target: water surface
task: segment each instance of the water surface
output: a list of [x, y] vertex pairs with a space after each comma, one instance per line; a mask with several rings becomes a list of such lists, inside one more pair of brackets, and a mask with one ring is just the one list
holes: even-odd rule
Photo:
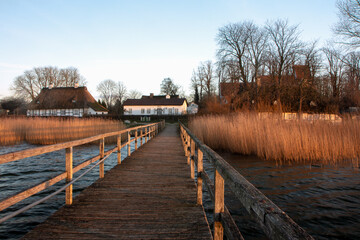
[[[291, 217], [297, 223], [316, 239], [360, 239], [360, 171], [350, 166], [341, 166], [337, 167], [327, 166], [312, 166], [308, 164], [284, 165], [278, 165], [272, 161], [266, 161], [254, 156], [245, 156], [226, 153], [219, 153], [223, 158], [270, 199]], [[265, 238], [259, 229], [249, 224], [250, 220], [245, 216], [246, 212], [234, 196], [228, 192], [228, 198], [227, 202], [231, 211], [235, 216], [236, 221], [243, 234], [249, 238]]]

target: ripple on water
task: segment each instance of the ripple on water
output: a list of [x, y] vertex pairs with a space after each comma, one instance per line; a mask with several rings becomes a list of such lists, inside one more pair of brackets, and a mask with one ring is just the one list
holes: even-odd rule
[[[53, 152], [29, 158], [0, 165], [0, 201], [4, 199], [54, 177], [65, 171], [65, 150]], [[42, 222], [62, 206], [64, 205], [65, 193], [63, 192], [49, 200], [9, 220], [0, 225], [0, 239], [16, 239], [20, 238], [38, 224]], [[46, 196], [55, 191], [64, 185], [65, 181], [63, 180], [39, 193], [8, 208], [0, 213], [0, 218], [5, 216], [25, 206]], [[98, 145], [86, 145], [73, 148], [73, 156], [74, 166], [89, 158], [99, 154], [99, 149]], [[97, 180], [99, 175], [98, 168], [96, 167], [72, 186], [74, 197], [87, 187]], [[33, 148], [38, 146], [27, 144], [21, 144], [12, 146], [0, 146], [0, 154]], [[117, 163], [117, 154], [112, 154], [105, 162], [105, 172], [114, 167]], [[122, 148], [122, 160], [127, 156], [127, 149]], [[80, 175], [88, 167], [74, 174], [74, 178]], [[105, 146], [105, 151], [109, 150], [115, 147], [114, 145]], [[134, 151], [134, 141], [130, 150]]]
[[[274, 163], [270, 161], [266, 161], [253, 156], [248, 156], [234, 155], [226, 153], [220, 153], [224, 159], [260, 190], [277, 205], [310, 234], [317, 239], [360, 239], [360, 172], [351, 167], [317, 167], [306, 165], [278, 166]], [[241, 211], [233, 211], [238, 225], [245, 237], [256, 238], [252, 232], [253, 230], [247, 222], [249, 220], [241, 216]], [[231, 205], [238, 200], [232, 199]], [[242, 208], [240, 205], [234, 208]]]

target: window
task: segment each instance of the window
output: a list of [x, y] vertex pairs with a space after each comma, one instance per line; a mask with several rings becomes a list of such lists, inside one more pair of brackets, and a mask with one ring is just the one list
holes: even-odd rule
[[180, 113], [179, 112], [177, 108], [176, 107], [175, 112], [176, 115]]
[[79, 115], [80, 112], [79, 109], [74, 109], [74, 115]]
[[169, 107], [169, 112], [167, 113], [172, 114], [173, 114], [173, 111], [172, 110], [174, 109], [170, 108]]
[[143, 107], [141, 110], [141, 114], [144, 114], [145, 113], [145, 109]]
[[66, 111], [64, 110], [66, 109], [61, 109], [61, 116], [65, 116]]
[[150, 114], [151, 113], [151, 109], [149, 107], [147, 110], [147, 114]]
[[128, 110], [129, 114], [132, 114], [132, 108], [129, 108]]

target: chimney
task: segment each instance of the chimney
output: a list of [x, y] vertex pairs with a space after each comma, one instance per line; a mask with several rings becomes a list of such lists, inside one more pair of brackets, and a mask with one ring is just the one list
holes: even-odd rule
[[150, 93], [150, 98], [153, 98], [154, 97], [154, 93]]
[[77, 83], [75, 83], [74, 88], [78, 88], [79, 86], [79, 84]]
[[49, 87], [49, 89], [52, 89], [54, 85], [52, 84], [50, 84]]

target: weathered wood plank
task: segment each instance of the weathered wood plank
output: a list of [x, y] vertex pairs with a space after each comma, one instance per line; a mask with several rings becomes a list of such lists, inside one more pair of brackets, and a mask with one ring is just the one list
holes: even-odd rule
[[64, 206], [46, 221], [27, 234], [23, 239], [56, 239], [60, 238], [77, 239], [105, 239], [109, 238], [122, 239], [211, 239], [211, 233], [205, 217], [202, 206], [197, 204], [196, 187], [190, 176], [190, 172], [187, 165], [180, 139], [177, 135], [175, 126], [168, 126], [160, 135], [141, 147], [123, 162], [106, 173], [104, 178], [100, 179], [86, 189], [75, 198], [71, 206]]

